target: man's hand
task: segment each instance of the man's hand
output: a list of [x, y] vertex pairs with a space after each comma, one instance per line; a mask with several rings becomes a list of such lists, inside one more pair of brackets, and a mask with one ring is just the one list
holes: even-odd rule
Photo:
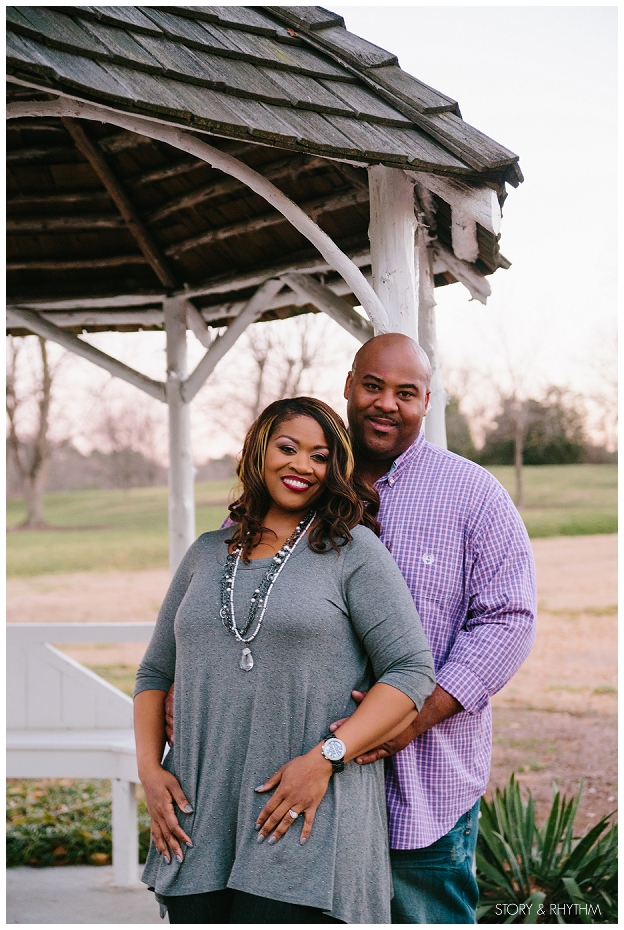
[[[414, 721], [404, 730], [382, 744], [355, 759], [358, 764], [369, 764], [393, 755], [402, 750], [420, 735], [437, 724], [460, 712], [464, 709], [456, 699], [437, 684], [434, 691], [425, 701], [421, 710]], [[358, 704], [362, 702], [367, 692], [352, 691], [352, 697]], [[349, 718], [344, 718], [331, 724], [329, 729], [333, 732]]]
[[167, 695], [165, 701], [165, 733], [169, 746], [172, 746], [174, 741], [174, 693], [175, 683], [173, 683]]

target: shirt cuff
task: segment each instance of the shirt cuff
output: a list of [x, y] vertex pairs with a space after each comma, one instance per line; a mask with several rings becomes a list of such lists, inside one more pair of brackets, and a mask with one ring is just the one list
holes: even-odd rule
[[489, 698], [489, 693], [481, 679], [466, 665], [453, 661], [449, 661], [443, 665], [436, 674], [436, 680], [438, 685], [457, 700], [468, 714], [475, 714], [481, 711], [487, 705]]

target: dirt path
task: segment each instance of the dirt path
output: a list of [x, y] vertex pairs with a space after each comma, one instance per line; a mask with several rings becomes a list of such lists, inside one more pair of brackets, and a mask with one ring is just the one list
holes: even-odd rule
[[[494, 742], [491, 787], [505, 784], [512, 771], [535, 793], [542, 811], [551, 801], [553, 780], [570, 795], [584, 777], [585, 787], [577, 827], [583, 829], [616, 806], [616, 774], [617, 536], [608, 536], [566, 537], [533, 540], [538, 576], [539, 619], [536, 645], [524, 666], [494, 701]], [[79, 573], [73, 575], [10, 579], [7, 584], [7, 614], [9, 622], [81, 622], [154, 621], [168, 584], [167, 570], [152, 570], [139, 572]], [[136, 665], [141, 659], [145, 644], [99, 645], [66, 649], [76, 660], [93, 665]]]

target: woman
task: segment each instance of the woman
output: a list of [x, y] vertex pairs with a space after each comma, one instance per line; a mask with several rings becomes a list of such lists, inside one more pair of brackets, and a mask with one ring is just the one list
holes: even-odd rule
[[[388, 858], [383, 764], [359, 766], [351, 760], [407, 726], [434, 686], [433, 663], [411, 596], [393, 559], [368, 526], [377, 531], [375, 491], [361, 487], [353, 475], [353, 457], [343, 422], [328, 406], [309, 397], [276, 402], [262, 413], [246, 437], [238, 473], [244, 491], [230, 509], [234, 526], [203, 535], [190, 547], [173, 580], [137, 678], [135, 710], [138, 767], [152, 821], [152, 843], [143, 877], [169, 910], [170, 923], [390, 923], [391, 878]], [[176, 739], [163, 764], [165, 696], [175, 676]], [[357, 709], [350, 694], [353, 688], [370, 691]], [[351, 714], [330, 740], [329, 723]]]

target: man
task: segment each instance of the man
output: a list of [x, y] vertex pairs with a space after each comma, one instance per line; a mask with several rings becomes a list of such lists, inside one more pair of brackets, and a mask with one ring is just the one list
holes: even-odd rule
[[371, 339], [357, 353], [345, 386], [349, 423], [358, 471], [379, 490], [382, 539], [398, 564], [411, 591], [433, 653], [438, 684], [408, 731], [356, 760], [362, 765], [387, 757], [386, 786], [394, 892], [392, 923], [474, 923], [478, 891], [473, 869], [479, 801], [488, 783], [491, 749], [491, 721], [490, 696], [503, 687], [525, 659], [533, 643], [536, 599], [533, 558], [526, 530], [510, 498], [497, 481], [481, 467], [426, 442], [420, 428], [428, 410], [431, 369], [425, 352], [410, 338], [400, 334], [385, 334]]
[[507, 493], [487, 471], [467, 460], [427, 443], [420, 429], [428, 408], [431, 370], [426, 354], [413, 340], [400, 334], [386, 334], [370, 340], [358, 352], [345, 386], [349, 423], [358, 471], [379, 489], [382, 538], [401, 570], [412, 593], [434, 657], [437, 684], [412, 726], [404, 733], [356, 761], [366, 763], [388, 757], [386, 781], [394, 891], [392, 923], [474, 923], [478, 891], [473, 871], [479, 801], [487, 786], [491, 752], [491, 696], [505, 684], [525, 659], [533, 643], [536, 606], [534, 563], [525, 527]]

